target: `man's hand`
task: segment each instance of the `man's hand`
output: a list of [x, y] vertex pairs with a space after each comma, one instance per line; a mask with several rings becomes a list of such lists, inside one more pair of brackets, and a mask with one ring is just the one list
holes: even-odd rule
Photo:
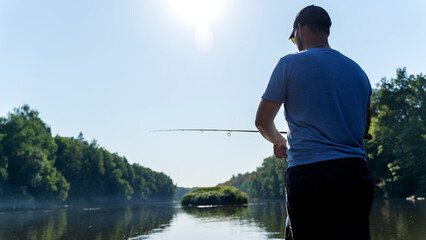
[[274, 155], [278, 158], [287, 158], [288, 156], [286, 152], [287, 149], [286, 144], [287, 141], [284, 139], [282, 140], [285, 140], [274, 144], [273, 147], [274, 151]]

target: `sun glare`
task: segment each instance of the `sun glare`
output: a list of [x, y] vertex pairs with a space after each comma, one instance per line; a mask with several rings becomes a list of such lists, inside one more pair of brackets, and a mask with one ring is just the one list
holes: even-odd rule
[[224, 0], [171, 0], [172, 7], [181, 17], [192, 22], [208, 22], [220, 13], [222, 9], [224, 4]]
[[171, 4], [174, 11], [184, 19], [191, 22], [191, 23], [195, 24], [195, 42], [198, 49], [202, 51], [209, 51], [213, 44], [213, 34], [210, 27], [209, 22], [217, 16], [221, 11], [224, 5], [225, 0], [171, 0]]

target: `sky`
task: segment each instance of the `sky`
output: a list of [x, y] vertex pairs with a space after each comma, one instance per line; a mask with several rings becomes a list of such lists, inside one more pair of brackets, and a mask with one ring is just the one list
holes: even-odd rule
[[[397, 68], [406, 67], [409, 74], [425, 73], [426, 59], [426, 19], [424, 15], [426, 1], [360, 0], [356, 1], [214, 0], [137, 0], [120, 1], [102, 0], [26, 1], [0, 0], [0, 116], [4, 117], [15, 108], [27, 104], [40, 113], [41, 119], [51, 127], [53, 136], [77, 137], [81, 131], [87, 140], [96, 139], [99, 145], [128, 159], [129, 163], [135, 163], [168, 174], [179, 187], [212, 186], [226, 181], [234, 175], [253, 171], [262, 164], [263, 159], [273, 154], [272, 145], [256, 133], [233, 133], [229, 138], [226, 133], [174, 132], [149, 132], [160, 129], [189, 128], [254, 129], [254, 120], [258, 104], [274, 67], [280, 58], [297, 50], [294, 44], [288, 40], [295, 16], [300, 9], [313, 3], [327, 9], [332, 21], [330, 46], [356, 61], [367, 74], [373, 87], [384, 77], [389, 78], [395, 77]], [[279, 130], [286, 131], [282, 108], [275, 122]]]

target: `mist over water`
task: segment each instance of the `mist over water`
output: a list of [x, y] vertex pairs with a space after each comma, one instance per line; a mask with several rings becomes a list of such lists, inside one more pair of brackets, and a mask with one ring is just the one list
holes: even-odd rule
[[[283, 239], [285, 230], [284, 224], [286, 215], [284, 201], [269, 201], [267, 202], [254, 202], [244, 206], [237, 206], [207, 209], [183, 208], [177, 203], [165, 203], [137, 205], [72, 206], [68, 207], [24, 210], [0, 210], [0, 239], [83, 239], [167, 239], [180, 240], [201, 239], [205, 240], [214, 239]], [[421, 240], [426, 239], [426, 201], [420, 201], [412, 202], [404, 200], [375, 200], [371, 216], [371, 225], [372, 239], [379, 240], [399, 240], [403, 239], [412, 240]]]

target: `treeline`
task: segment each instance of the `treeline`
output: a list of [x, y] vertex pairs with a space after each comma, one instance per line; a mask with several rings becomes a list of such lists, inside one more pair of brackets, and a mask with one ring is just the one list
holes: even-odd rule
[[13, 199], [18, 199], [26, 201], [42, 201], [53, 202], [74, 201], [94, 201], [98, 202], [121, 201], [137, 201], [172, 200], [176, 192], [176, 187], [167, 175], [153, 171], [137, 164], [130, 164], [126, 158], [110, 152], [99, 146], [95, 140], [90, 142], [86, 141], [81, 133], [78, 138], [57, 136], [53, 137], [50, 128], [39, 117], [37, 111], [31, 109], [27, 104], [10, 112], [7, 118], [0, 117], [0, 201], [9, 201]]
[[[371, 110], [372, 118], [370, 132], [373, 136], [373, 140], [365, 142], [369, 166], [374, 175], [376, 187], [375, 191], [376, 197], [395, 198], [403, 198], [414, 195], [426, 197], [426, 105], [426, 75], [407, 75], [405, 68], [397, 70], [397, 77], [390, 79], [382, 79], [373, 92], [371, 99]], [[236, 187], [245, 192], [252, 198], [284, 198], [284, 174], [287, 164], [284, 160], [270, 157], [265, 159], [260, 167], [255, 172], [236, 175], [224, 184]]]
[[236, 176], [232, 176], [230, 180], [224, 183], [223, 185], [233, 186], [244, 192], [249, 195], [250, 198], [273, 199], [284, 199], [285, 195], [284, 173], [288, 165], [285, 159], [279, 159], [273, 156], [264, 159], [262, 165], [256, 169], [256, 171], [250, 173], [240, 174]]

